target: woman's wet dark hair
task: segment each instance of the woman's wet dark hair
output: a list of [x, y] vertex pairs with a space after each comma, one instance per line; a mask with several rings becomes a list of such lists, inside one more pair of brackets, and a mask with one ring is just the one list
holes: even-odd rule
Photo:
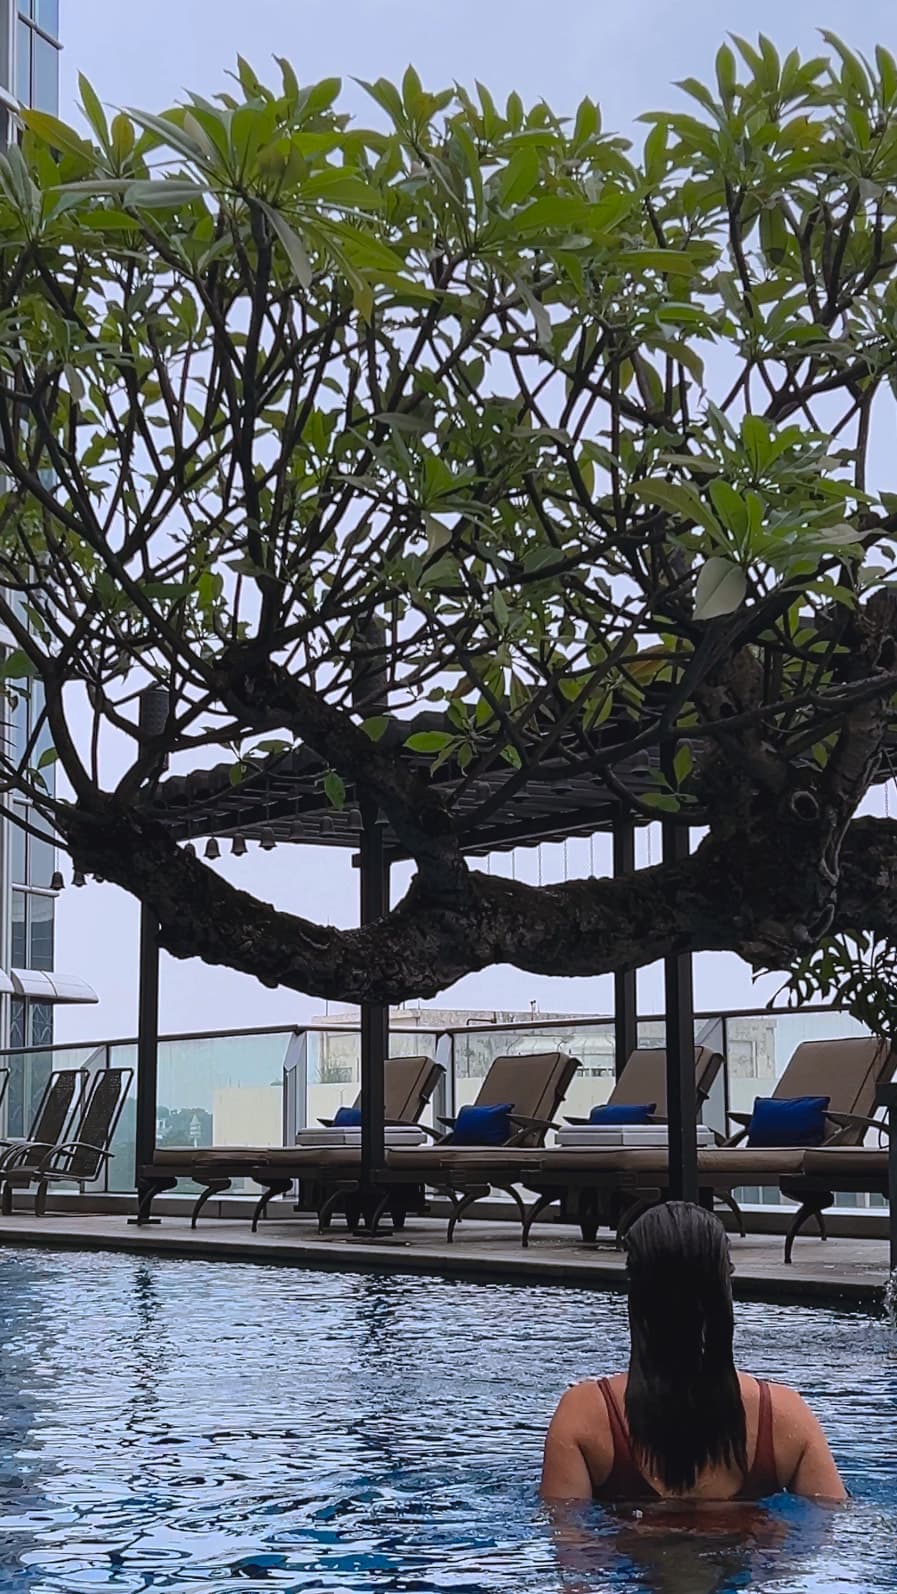
[[624, 1238], [628, 1269], [631, 1355], [625, 1405], [631, 1441], [642, 1466], [659, 1477], [666, 1489], [677, 1493], [692, 1489], [700, 1472], [711, 1465], [729, 1465], [747, 1473], [745, 1414], [732, 1353], [734, 1324], [728, 1240], [722, 1224], [713, 1214], [687, 1202], [669, 1202], [652, 1207], [632, 1224]]

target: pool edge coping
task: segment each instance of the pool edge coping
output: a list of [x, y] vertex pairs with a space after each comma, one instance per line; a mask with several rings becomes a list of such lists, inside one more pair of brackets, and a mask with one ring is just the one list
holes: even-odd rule
[[[0, 1223], [0, 1248], [36, 1248], [155, 1255], [341, 1271], [385, 1271], [485, 1283], [549, 1284], [559, 1287], [624, 1291], [625, 1283], [620, 1262], [566, 1260], [560, 1257], [490, 1256], [465, 1254], [462, 1246], [414, 1250], [388, 1244], [340, 1240], [309, 1241], [302, 1238], [286, 1240], [207, 1236], [197, 1229], [188, 1235], [122, 1226], [121, 1232], [94, 1234], [31, 1226], [23, 1230], [8, 1218]], [[733, 1292], [737, 1300], [799, 1305], [882, 1305], [885, 1284], [869, 1278], [852, 1278], [839, 1273], [832, 1278], [808, 1277], [801, 1273], [773, 1277], [739, 1268], [736, 1250]]]

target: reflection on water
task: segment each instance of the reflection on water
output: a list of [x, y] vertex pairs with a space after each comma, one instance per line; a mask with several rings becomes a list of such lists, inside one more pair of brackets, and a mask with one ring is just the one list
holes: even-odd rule
[[4, 1594], [89, 1594], [99, 1590], [237, 1594], [252, 1590], [554, 1594], [597, 1590], [697, 1594], [897, 1591], [892, 1549], [897, 1540], [897, 1364], [887, 1328], [867, 1317], [751, 1305], [739, 1308], [740, 1361], [760, 1376], [797, 1381], [823, 1419], [855, 1501], [838, 1511], [789, 1500], [671, 1516], [668, 1507], [610, 1513], [594, 1506], [552, 1515], [537, 1503], [536, 1484], [544, 1429], [560, 1390], [574, 1378], [619, 1367], [625, 1360], [625, 1306], [620, 1297], [571, 1291], [181, 1261], [23, 1251], [0, 1253], [0, 1591]]

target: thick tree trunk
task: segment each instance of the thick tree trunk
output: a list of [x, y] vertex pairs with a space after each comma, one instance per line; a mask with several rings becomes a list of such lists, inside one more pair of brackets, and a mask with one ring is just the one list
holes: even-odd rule
[[396, 1002], [438, 994], [466, 974], [501, 962], [549, 976], [594, 975], [643, 966], [676, 951], [732, 950], [756, 965], [785, 966], [814, 942], [814, 922], [823, 911], [830, 930], [867, 929], [892, 934], [897, 903], [897, 823], [867, 819], [851, 823], [842, 842], [834, 902], [829, 869], [820, 866], [820, 837], [814, 825], [773, 823], [749, 837], [706, 838], [691, 857], [677, 864], [644, 869], [624, 878], [575, 881], [541, 888], [462, 869], [453, 878], [451, 891], [432, 893], [419, 877], [393, 911], [373, 926], [345, 931], [282, 912], [236, 888], [174, 844], [162, 828], [129, 813], [86, 814], [74, 808], [63, 825], [76, 867], [114, 882], [149, 904], [161, 923], [161, 945], [177, 958], [195, 957], [253, 975], [261, 981], [344, 1002]]

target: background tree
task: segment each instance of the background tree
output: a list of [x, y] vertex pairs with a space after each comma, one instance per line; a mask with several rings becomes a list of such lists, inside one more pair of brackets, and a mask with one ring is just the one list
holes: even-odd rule
[[[3, 667], [10, 694], [41, 682], [46, 718], [3, 762], [3, 781], [57, 826], [77, 868], [115, 882], [153, 906], [166, 948], [339, 1000], [426, 997], [493, 961], [547, 973], [593, 973], [650, 962], [671, 950], [728, 948], [816, 987], [848, 985], [854, 1006], [877, 1024], [891, 1000], [897, 828], [854, 814], [888, 759], [897, 685], [896, 498], [881, 489], [897, 388], [897, 64], [882, 48], [870, 65], [827, 34], [828, 54], [808, 61], [739, 39], [719, 50], [716, 86], [685, 82], [692, 109], [650, 114], [642, 153], [605, 131], [589, 98], [568, 121], [512, 95], [501, 109], [484, 88], [428, 93], [410, 68], [401, 86], [368, 84], [378, 126], [364, 129], [338, 110], [338, 80], [301, 88], [287, 63], [273, 91], [241, 60], [232, 92], [165, 112], [106, 115], [89, 83], [81, 84], [88, 136], [31, 111], [23, 146], [0, 155], [0, 450], [7, 488], [0, 503], [0, 617], [15, 640]], [[299, 741], [319, 755], [328, 800], [375, 806], [416, 866], [410, 892], [380, 924], [345, 933], [279, 912], [232, 887], [171, 838], [163, 822], [164, 775], [227, 758], [237, 783]], [[483, 875], [464, 860], [465, 836], [535, 778], [602, 782], [635, 816], [708, 827], [693, 857], [619, 881], [588, 880], [540, 889]], [[389, 714], [358, 700], [358, 667], [379, 662], [378, 624], [387, 627]], [[138, 728], [137, 695], [149, 682], [169, 693], [168, 721], [149, 737]], [[424, 700], [443, 714], [425, 733], [402, 727]], [[632, 778], [639, 757], [662, 755], [650, 788]], [[67, 795], [54, 796], [47, 770], [57, 758]]]

